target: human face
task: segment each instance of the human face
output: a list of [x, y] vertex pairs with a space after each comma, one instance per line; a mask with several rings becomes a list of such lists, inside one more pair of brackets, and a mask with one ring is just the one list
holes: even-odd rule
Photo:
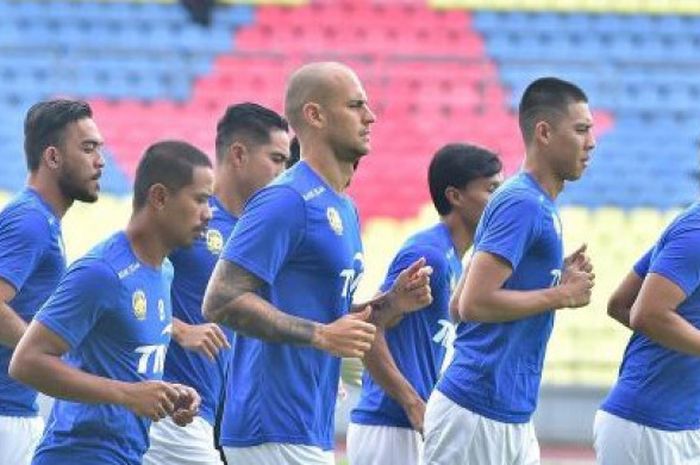
[[58, 173], [58, 185], [63, 195], [70, 200], [77, 200], [85, 202], [95, 202], [98, 198], [100, 187], [99, 182], [105, 162], [101, 152], [103, 144], [103, 139], [93, 119], [89, 118], [83, 118], [67, 125], [63, 131], [61, 143], [55, 148], [62, 161]]
[[213, 192], [214, 173], [211, 168], [203, 166], [196, 166], [193, 171], [193, 180], [190, 184], [169, 195], [164, 208], [164, 232], [171, 236], [171, 244], [172, 248], [188, 246], [197, 238], [203, 235], [212, 216], [208, 201]]
[[240, 184], [246, 190], [245, 194], [247, 198], [260, 189], [268, 184], [286, 168], [286, 164], [290, 157], [289, 143], [290, 141], [289, 135], [285, 131], [274, 129], [269, 134], [269, 142], [262, 144], [246, 144], [245, 154], [242, 160], [242, 164]]
[[464, 222], [473, 234], [477, 226], [484, 209], [491, 195], [503, 182], [503, 174], [500, 172], [490, 176], [486, 176], [474, 179], [461, 189], [457, 189], [459, 192], [459, 202], [455, 207]]
[[370, 127], [375, 121], [375, 116], [369, 107], [366, 93], [357, 76], [349, 71], [342, 71], [337, 77], [334, 83], [335, 88], [332, 96], [324, 107], [327, 117], [326, 133], [328, 143], [339, 160], [354, 164], [370, 151]]
[[583, 102], [573, 102], [568, 105], [566, 114], [551, 126], [551, 137], [549, 143], [550, 159], [554, 173], [563, 181], [571, 181], [579, 179], [588, 165], [590, 158], [589, 152], [594, 148], [596, 143], [593, 131], [593, 118], [587, 103]]

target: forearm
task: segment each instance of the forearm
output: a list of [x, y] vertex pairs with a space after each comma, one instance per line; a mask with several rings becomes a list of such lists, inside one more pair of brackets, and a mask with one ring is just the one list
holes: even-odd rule
[[676, 312], [666, 312], [657, 314], [643, 317], [632, 318], [632, 326], [636, 331], [640, 331], [654, 341], [667, 348], [673, 350], [694, 356], [700, 356], [700, 331]]
[[125, 390], [127, 383], [90, 374], [66, 364], [59, 356], [39, 353], [17, 358], [13, 358], [9, 370], [12, 377], [28, 385], [49, 396], [69, 400], [86, 403], [125, 404], [127, 396]]
[[459, 307], [459, 316], [462, 321], [475, 321], [487, 323], [496, 323], [512, 321], [543, 313], [550, 310], [565, 307], [568, 296], [561, 285], [551, 288], [527, 291], [504, 289], [499, 289], [484, 295], [476, 297], [467, 297], [464, 293], [460, 296]]
[[314, 344], [317, 333], [321, 331], [321, 324], [316, 322], [289, 315], [279, 310], [253, 292], [246, 292], [213, 312], [204, 314], [207, 318], [214, 316], [211, 320], [226, 325], [247, 336], [257, 338], [268, 342], [307, 345]]
[[400, 371], [388, 347], [383, 331], [377, 331], [374, 342], [370, 350], [366, 354], [363, 361], [367, 370], [377, 384], [383, 388], [386, 393], [396, 401], [403, 406], [411, 402], [422, 401], [417, 393]]
[[3, 302], [0, 305], [0, 345], [10, 348], [14, 348], [28, 327], [26, 323], [9, 305]]
[[403, 311], [395, 305], [390, 292], [384, 292], [378, 294], [370, 301], [359, 304], [353, 304], [350, 311], [355, 313], [364, 310], [367, 305], [371, 305], [372, 311], [368, 321], [379, 328], [388, 328], [393, 326], [398, 323], [403, 315]]

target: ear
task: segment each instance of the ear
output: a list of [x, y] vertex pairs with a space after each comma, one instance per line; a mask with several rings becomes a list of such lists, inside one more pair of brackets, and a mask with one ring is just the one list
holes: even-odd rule
[[452, 186], [448, 186], [445, 190], [445, 196], [448, 201], [453, 207], [461, 205], [462, 199], [462, 192], [458, 189]]
[[239, 166], [245, 162], [247, 157], [247, 149], [245, 145], [238, 141], [234, 141], [229, 147], [227, 160], [237, 166]]
[[546, 121], [542, 120], [537, 122], [534, 129], [534, 133], [535, 139], [544, 144], [548, 144], [551, 138], [552, 132], [552, 126]]
[[157, 210], [162, 210], [165, 206], [170, 195], [169, 191], [167, 187], [160, 183], [154, 183], [148, 190], [148, 204], [152, 206]]
[[303, 105], [302, 112], [303, 116], [306, 121], [310, 126], [318, 128], [322, 127], [325, 123], [325, 119], [320, 105], [313, 102], [309, 102]]
[[61, 154], [55, 146], [48, 146], [44, 151], [42, 155], [43, 160], [50, 169], [54, 170], [59, 168], [62, 162], [61, 158]]

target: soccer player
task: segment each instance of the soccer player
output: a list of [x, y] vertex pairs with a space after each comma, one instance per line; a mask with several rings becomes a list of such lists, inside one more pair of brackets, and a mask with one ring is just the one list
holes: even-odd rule
[[390, 289], [397, 275], [418, 258], [424, 257], [433, 271], [431, 276], [432, 304], [421, 311], [406, 316], [401, 322], [384, 333], [378, 330], [373, 348], [365, 356], [366, 371], [363, 379], [361, 396], [357, 407], [352, 411], [347, 440], [348, 459], [351, 465], [372, 465], [389, 464], [418, 465], [420, 461], [425, 403], [436, 382], [447, 353], [451, 351], [454, 338], [454, 328], [449, 313], [450, 296], [462, 272], [461, 259], [472, 244], [477, 223], [490, 194], [502, 183], [501, 163], [496, 155], [479, 147], [462, 144], [450, 144], [441, 148], [433, 157], [428, 172], [428, 179], [431, 196], [441, 220], [437, 224], [414, 235], [406, 241], [392, 262], [381, 290]]
[[32, 461], [32, 465], [72, 465], [91, 464], [138, 465], [147, 448], [150, 420], [157, 421], [170, 415], [180, 426], [189, 423], [198, 410], [200, 396], [189, 387], [161, 381], [164, 361], [172, 330], [171, 297], [172, 266], [166, 257], [175, 248], [188, 245], [204, 232], [211, 215], [208, 199], [212, 192], [213, 174], [208, 157], [190, 144], [176, 141], [163, 141], [149, 147], [138, 165], [134, 185], [133, 212], [125, 230], [116, 233], [71, 265], [55, 291], [38, 313], [19, 343], [11, 362], [10, 373], [14, 378], [56, 398], [46, 430]]
[[531, 421], [536, 405], [546, 345], [552, 329], [555, 309], [586, 306], [589, 302], [593, 281], [592, 267], [583, 246], [563, 260], [562, 227], [554, 201], [567, 182], [579, 179], [585, 169], [595, 142], [592, 130], [593, 122], [585, 94], [574, 84], [555, 78], [542, 78], [531, 83], [525, 91], [519, 106], [519, 121], [526, 148], [523, 170], [500, 187], [489, 200], [476, 231], [472, 256], [458, 302], [458, 312], [462, 322], [458, 325], [454, 359], [438, 382], [426, 406], [424, 462], [428, 464], [528, 465], [540, 463], [539, 448]]
[[203, 237], [199, 238], [190, 246], [177, 249], [169, 256], [175, 272], [172, 289], [173, 319], [173, 338], [166, 357], [163, 380], [192, 386], [202, 398], [200, 413], [191, 424], [184, 428], [178, 426], [168, 418], [153, 424], [150, 431], [150, 447], [143, 460], [144, 465], [221, 464], [221, 459], [215, 444], [213, 426], [223, 398], [225, 377], [230, 356], [229, 346], [233, 339], [233, 333], [203, 319], [202, 313], [203, 295], [215, 264], [248, 198], [282, 172], [289, 157], [288, 126], [286, 120], [273, 111], [252, 102], [229, 106], [217, 125], [214, 194], [209, 201], [213, 216]]
[[[352, 297], [364, 269], [358, 217], [352, 201], [343, 193], [355, 170], [356, 162], [369, 152], [370, 126], [375, 120], [362, 85], [352, 69], [338, 63], [310, 63], [292, 74], [286, 92], [285, 113], [300, 141], [302, 160], [252, 197], [239, 220], [214, 271], [205, 295], [204, 314], [209, 320], [222, 322], [247, 337], [236, 339], [229, 377], [236, 388], [227, 400], [220, 439], [230, 464], [283, 465], [333, 465], [333, 415], [339, 380], [339, 356], [361, 357], [371, 346], [377, 324], [430, 303], [429, 270], [421, 259], [404, 272], [390, 291], [372, 300], [371, 305], [352, 306]], [[252, 337], [262, 340], [251, 345]]]
[[100, 176], [105, 163], [101, 153], [103, 139], [92, 117], [92, 110], [86, 102], [72, 100], [52, 100], [35, 104], [28, 111], [25, 121], [25, 152], [29, 175], [27, 185], [5, 208], [0, 215], [0, 464], [28, 465], [44, 428], [36, 403], [37, 391], [10, 378], [8, 374], [8, 367], [14, 348], [34, 315], [54, 290], [65, 270], [66, 264], [60, 221], [75, 200], [92, 203], [98, 199]]
[[602, 465], [675, 465], [697, 463], [700, 452], [700, 204], [695, 203], [679, 215], [664, 231], [655, 245], [640, 258], [612, 296], [609, 305], [609, 314], [634, 331], [625, 350], [617, 381], [597, 412], [594, 424], [594, 445], [598, 462]]

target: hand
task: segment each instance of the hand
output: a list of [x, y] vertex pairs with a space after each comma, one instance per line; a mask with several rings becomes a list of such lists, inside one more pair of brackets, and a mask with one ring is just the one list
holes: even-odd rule
[[593, 269], [593, 266], [590, 260], [590, 258], [586, 253], [587, 248], [587, 244], [583, 243], [577, 250], [564, 259], [564, 270], [572, 268], [589, 273], [592, 273]]
[[317, 348], [325, 351], [339, 357], [353, 357], [362, 358], [366, 352], [370, 349], [375, 336], [376, 328], [373, 324], [366, 322], [370, 317], [372, 310], [371, 306], [367, 305], [363, 311], [348, 314], [336, 320], [331, 323], [317, 326], [317, 328], [312, 339], [312, 345]]
[[180, 392], [171, 384], [161, 381], [144, 381], [135, 383], [125, 383], [124, 401], [123, 405], [139, 416], [147, 417], [154, 421], [158, 421], [171, 414], [174, 410], [180, 396]]
[[199, 412], [199, 408], [201, 403], [201, 399], [198, 393], [191, 387], [179, 384], [171, 384], [179, 391], [179, 397], [174, 410], [170, 416], [177, 425], [183, 427], [192, 422], [194, 418]]
[[432, 303], [432, 297], [430, 285], [430, 276], [432, 273], [432, 268], [425, 265], [426, 261], [425, 258], [420, 258], [399, 274], [388, 294], [389, 304], [392, 308], [404, 313], [421, 309]]
[[410, 401], [403, 403], [402, 406], [407, 415], [413, 429], [423, 435], [424, 425], [424, 421], [426, 406], [425, 402], [421, 398], [416, 396], [415, 398]]
[[564, 270], [562, 277], [560, 286], [564, 294], [564, 301], [560, 308], [565, 307], [574, 308], [586, 306], [590, 303], [591, 295], [594, 284], [595, 274], [578, 269], [575, 265]]
[[223, 330], [216, 323], [209, 323], [197, 325], [192, 325], [179, 321], [174, 328], [173, 338], [184, 348], [201, 353], [213, 361], [220, 350], [224, 348], [230, 348], [229, 342]]

